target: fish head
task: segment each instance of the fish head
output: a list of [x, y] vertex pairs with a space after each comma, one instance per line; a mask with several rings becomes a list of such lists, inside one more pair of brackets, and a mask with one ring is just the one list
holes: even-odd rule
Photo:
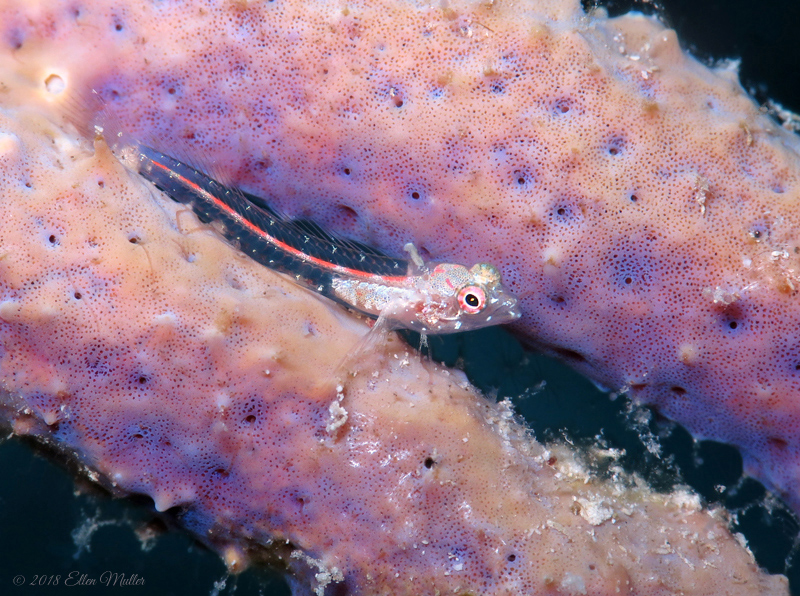
[[424, 308], [419, 312], [426, 332], [433, 334], [441, 334], [466, 331], [494, 325], [510, 323], [521, 316], [517, 303], [517, 299], [503, 286], [501, 276], [497, 268], [489, 264], [479, 263], [468, 269], [462, 265], [448, 264], [439, 264], [431, 271], [426, 287], [429, 297]]

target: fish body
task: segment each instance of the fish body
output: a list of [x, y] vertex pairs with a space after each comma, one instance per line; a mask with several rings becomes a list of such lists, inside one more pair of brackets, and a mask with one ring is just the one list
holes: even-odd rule
[[202, 222], [212, 224], [225, 240], [259, 263], [291, 277], [298, 283], [355, 311], [373, 318], [381, 318], [391, 329], [406, 329], [429, 334], [444, 334], [511, 322], [520, 316], [516, 300], [502, 284], [500, 274], [493, 265], [479, 264], [469, 268], [456, 264], [424, 264], [415, 252], [411, 260], [393, 258], [354, 242], [331, 236], [315, 226], [279, 215], [263, 199], [226, 186], [210, 176], [179, 160], [117, 133], [111, 136], [109, 145], [120, 160], [175, 201], [189, 206]]

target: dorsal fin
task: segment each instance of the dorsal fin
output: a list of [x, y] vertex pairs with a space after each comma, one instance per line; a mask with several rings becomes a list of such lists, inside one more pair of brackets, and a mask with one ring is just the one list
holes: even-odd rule
[[[169, 141], [171, 147], [166, 150], [152, 139], [136, 139], [126, 131], [96, 90], [84, 96], [74, 95], [65, 102], [65, 115], [81, 134], [94, 138], [102, 136], [114, 154], [127, 166], [148, 178], [170, 197], [191, 206], [201, 221], [212, 224], [216, 209], [204, 209], [202, 200], [190, 200], [185, 195], [178, 199], [170, 187], [170, 177], [152, 174], [149, 178], [138, 159], [149, 151], [166, 158], [173, 168], [194, 172], [202, 188], [213, 194], [241, 216], [287, 245], [323, 263], [345, 267], [374, 275], [397, 276], [405, 275], [408, 270], [408, 260], [401, 258], [394, 258], [361, 243], [329, 233], [316, 223], [305, 219], [294, 219], [281, 212], [268, 200], [236, 188], [226, 182], [224, 173], [217, 171], [212, 161], [198, 154], [199, 149], [182, 146], [176, 138]], [[233, 238], [227, 238], [230, 243], [237, 244]]]
[[333, 264], [377, 275], [387, 275], [394, 276], [405, 275], [408, 269], [408, 263], [406, 259], [392, 257], [362, 243], [330, 233], [314, 222], [306, 219], [292, 219], [276, 209], [266, 200], [253, 194], [232, 189], [231, 192], [241, 194], [244, 200], [278, 220], [290, 244], [313, 257], [327, 261]]

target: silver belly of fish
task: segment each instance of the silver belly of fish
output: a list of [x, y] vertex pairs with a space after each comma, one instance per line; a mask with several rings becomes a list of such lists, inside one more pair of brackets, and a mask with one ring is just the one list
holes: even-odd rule
[[410, 303], [418, 299], [418, 293], [415, 288], [390, 286], [383, 283], [362, 281], [349, 279], [341, 279], [333, 278], [332, 287], [336, 296], [357, 310], [377, 315], [386, 310], [390, 304], [395, 305], [399, 303]]

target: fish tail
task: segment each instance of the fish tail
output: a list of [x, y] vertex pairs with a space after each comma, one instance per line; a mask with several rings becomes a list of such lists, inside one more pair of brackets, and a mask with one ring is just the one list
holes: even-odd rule
[[100, 94], [94, 88], [87, 91], [72, 90], [68, 96], [63, 100], [61, 111], [66, 122], [72, 125], [81, 137], [93, 142], [99, 140], [104, 141], [115, 156], [124, 162], [130, 159], [139, 152], [140, 144], [133, 136], [125, 132], [124, 127], [118, 118], [113, 114]]

